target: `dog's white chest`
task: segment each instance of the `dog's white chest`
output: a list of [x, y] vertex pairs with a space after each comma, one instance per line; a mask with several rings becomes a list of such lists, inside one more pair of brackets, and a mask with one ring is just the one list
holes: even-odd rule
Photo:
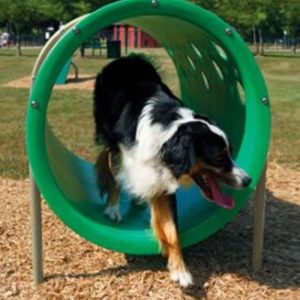
[[179, 188], [179, 184], [175, 177], [172, 174], [169, 169], [162, 165], [161, 160], [157, 157], [152, 157], [150, 160], [148, 155], [142, 156], [141, 155], [138, 145], [129, 150], [122, 150], [122, 164], [121, 169], [118, 175], [118, 179], [127, 191], [134, 196], [145, 199], [149, 199], [164, 192], [173, 193]]
[[[152, 100], [144, 109], [138, 124], [136, 136], [136, 144], [128, 149], [120, 145], [122, 156], [122, 166], [118, 177], [120, 182], [125, 188], [130, 193], [137, 197], [149, 199], [164, 192], [173, 193], [179, 188], [179, 183], [168, 168], [161, 163], [160, 151], [162, 146], [175, 132], [182, 121], [175, 122], [167, 130], [158, 124], [153, 124], [150, 112], [153, 108], [153, 104], [156, 100]], [[189, 111], [189, 113], [188, 118], [194, 118]]]

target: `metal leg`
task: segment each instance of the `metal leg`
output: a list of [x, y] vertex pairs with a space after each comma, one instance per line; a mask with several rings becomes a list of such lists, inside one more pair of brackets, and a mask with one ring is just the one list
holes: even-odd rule
[[78, 69], [77, 65], [73, 62], [71, 62], [72, 67], [73, 66], [75, 73], [75, 80], [78, 80]]
[[266, 167], [256, 188], [254, 199], [254, 226], [253, 241], [252, 260], [252, 264], [255, 271], [260, 270], [262, 266], [263, 246], [264, 233], [265, 217], [265, 212], [266, 190]]
[[32, 251], [33, 273], [33, 280], [36, 285], [43, 282], [43, 266], [42, 243], [42, 230], [41, 207], [41, 196], [37, 186], [31, 172], [30, 174], [30, 212], [31, 220], [32, 242]]

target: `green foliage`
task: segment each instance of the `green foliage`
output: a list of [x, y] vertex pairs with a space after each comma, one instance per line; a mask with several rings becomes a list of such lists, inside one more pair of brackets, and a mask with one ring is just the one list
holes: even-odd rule
[[240, 31], [243, 35], [248, 37], [252, 36], [252, 40], [256, 47], [256, 51], [259, 55], [264, 53], [263, 45], [264, 43], [264, 36], [275, 37], [283, 37], [283, 30], [287, 31], [289, 36], [293, 37], [294, 43], [294, 53], [296, 50], [296, 40], [300, 33], [300, 0], [192, 0], [190, 1], [213, 11], [226, 21], [231, 24]]
[[87, 13], [95, 9], [111, 2], [115, 2], [115, 0], [77, 0], [79, 1], [68, 0], [0, 0], [0, 23], [4, 24], [8, 24], [16, 38], [18, 53], [21, 56], [21, 43], [20, 36], [24, 30], [32, 29], [35, 27], [45, 27], [47, 23], [50, 24], [62, 22], [67, 22], [79, 16]]
[[90, 11], [90, 6], [88, 2], [83, 0], [78, 1], [64, 0], [47, 0], [49, 9], [49, 16], [53, 18], [58, 21], [66, 22], [71, 20], [83, 14], [85, 14]]
[[246, 28], [250, 29], [254, 27], [259, 27], [263, 28], [269, 32], [278, 32], [281, 30], [286, 29], [292, 32], [299, 34], [300, 28], [300, 0], [190, 0], [190, 1], [214, 12], [231, 24], [238, 28]]
[[74, 18], [98, 8], [104, 5], [108, 4], [112, 2], [116, 2], [118, 0], [76, 0], [78, 1], [70, 0], [13, 0], [15, 1], [7, 0], [0, 0], [0, 19], [2, 23], [3, 21], [12, 22], [18, 21], [21, 23], [26, 21], [34, 24], [46, 19], [52, 19], [53, 17], [58, 21], [68, 21]]
[[[231, 24], [242, 31], [251, 31], [254, 27], [263, 29], [270, 34], [275, 34], [279, 35], [283, 30], [287, 30], [292, 35], [298, 35], [300, 32], [300, 0], [203, 0], [189, 0], [192, 2], [214, 12]], [[66, 22], [76, 17], [94, 10], [102, 6], [112, 2], [116, 2], [118, 0], [80, 0], [76, 1], [70, 0], [0, 0], [0, 17], [1, 23], [8, 22], [21, 29], [29, 25], [32, 27], [54, 21], [59, 22]]]
[[48, 5], [47, 0], [16, 0], [12, 1], [8, 0], [0, 0], [0, 19], [10, 25], [16, 37], [17, 46], [17, 50], [18, 55], [21, 55], [21, 51], [20, 36], [21, 32], [27, 27], [37, 25], [44, 21], [48, 18]]
[[110, 3], [119, 1], [121, 0], [88, 0], [87, 2], [89, 3], [91, 11], [95, 10], [101, 7]]
[[204, 8], [210, 10], [215, 10], [219, 1], [217, 0], [190, 0], [190, 2], [192, 2], [198, 5], [199, 5]]
[[284, 18], [283, 23], [285, 29], [293, 35], [299, 35], [300, 33], [300, 1], [283, 1], [281, 4], [281, 12]]
[[35, 24], [47, 18], [47, 14], [45, 8], [47, 4], [47, 0], [16, 0], [12, 1], [8, 0], [0, 0], [0, 17], [2, 21], [4, 21], [21, 24], [26, 22], [31, 24]]

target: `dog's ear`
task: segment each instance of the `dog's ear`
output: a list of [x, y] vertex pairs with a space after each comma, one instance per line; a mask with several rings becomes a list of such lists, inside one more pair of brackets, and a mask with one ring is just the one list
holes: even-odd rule
[[163, 164], [170, 168], [175, 177], [179, 178], [183, 174], [188, 173], [192, 166], [196, 162], [196, 158], [192, 138], [188, 133], [179, 134], [177, 133], [166, 142], [164, 144], [162, 147], [162, 158]]

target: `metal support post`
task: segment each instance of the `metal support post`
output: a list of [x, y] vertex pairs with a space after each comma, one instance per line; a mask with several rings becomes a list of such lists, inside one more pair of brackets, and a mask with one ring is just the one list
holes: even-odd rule
[[39, 284], [43, 282], [43, 265], [42, 242], [42, 227], [41, 204], [41, 195], [36, 184], [30, 170], [30, 212], [32, 239], [32, 251], [33, 273], [33, 278], [35, 285]]
[[266, 167], [262, 174], [256, 189], [254, 196], [254, 225], [253, 240], [252, 261], [252, 265], [255, 271], [260, 270], [262, 266], [263, 254], [264, 229], [265, 223], [265, 214], [266, 192]]

